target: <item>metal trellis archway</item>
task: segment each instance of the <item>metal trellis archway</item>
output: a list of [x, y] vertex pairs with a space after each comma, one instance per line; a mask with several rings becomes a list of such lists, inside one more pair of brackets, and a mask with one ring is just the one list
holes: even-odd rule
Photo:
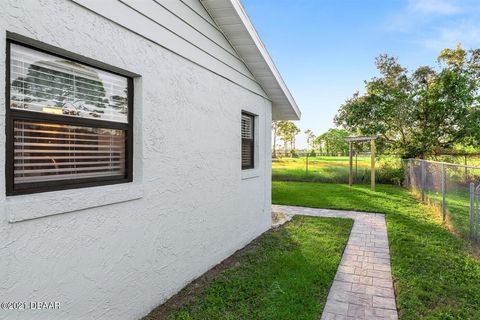
[[371, 190], [375, 192], [375, 167], [376, 145], [375, 141], [379, 136], [359, 136], [357, 137], [348, 137], [344, 139], [349, 143], [349, 185], [352, 186], [353, 184], [353, 143], [363, 142], [370, 141], [371, 161]]

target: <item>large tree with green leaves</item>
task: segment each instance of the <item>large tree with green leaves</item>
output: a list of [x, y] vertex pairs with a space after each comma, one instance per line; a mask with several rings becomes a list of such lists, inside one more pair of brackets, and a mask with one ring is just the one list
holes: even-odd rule
[[316, 144], [320, 146], [324, 149], [327, 154], [346, 154], [348, 151], [348, 144], [345, 140], [350, 134], [347, 130], [331, 128], [326, 132], [320, 135], [316, 139]]
[[468, 143], [473, 144], [479, 141], [480, 129], [480, 115], [478, 87], [480, 76], [480, 50], [466, 51], [459, 46], [454, 49], [443, 49], [438, 58], [438, 68], [434, 68], [426, 66], [420, 67], [410, 74], [399, 63], [397, 59], [386, 55], [377, 56], [375, 63], [380, 75], [366, 82], [364, 95], [356, 93], [341, 106], [335, 118], [335, 123], [353, 132], [368, 135], [380, 135], [380, 148], [408, 157], [422, 157], [434, 155], [459, 143]]

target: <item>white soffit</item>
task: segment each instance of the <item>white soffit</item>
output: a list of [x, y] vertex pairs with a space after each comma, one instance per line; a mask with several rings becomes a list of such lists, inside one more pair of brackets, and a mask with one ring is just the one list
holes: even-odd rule
[[240, 1], [241, 0], [200, 0], [213, 19], [237, 52], [257, 81], [261, 86], [271, 100], [273, 109], [272, 114], [274, 120], [300, 120], [301, 113], [297, 105], [254, 27]]

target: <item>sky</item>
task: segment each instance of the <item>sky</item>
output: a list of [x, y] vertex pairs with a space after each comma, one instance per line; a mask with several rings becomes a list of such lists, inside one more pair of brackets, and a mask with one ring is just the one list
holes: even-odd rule
[[241, 0], [248, 14], [302, 112], [302, 120], [295, 122], [302, 132], [297, 138], [297, 148], [306, 148], [306, 140], [303, 131], [310, 129], [318, 135], [333, 127], [333, 118], [341, 104], [357, 91], [364, 92], [364, 81], [377, 75], [373, 58], [384, 53], [397, 57], [402, 65], [412, 71], [422, 65], [435, 66], [437, 57], [441, 49], [448, 47], [453, 48], [459, 42], [465, 48], [480, 48], [480, 0]]

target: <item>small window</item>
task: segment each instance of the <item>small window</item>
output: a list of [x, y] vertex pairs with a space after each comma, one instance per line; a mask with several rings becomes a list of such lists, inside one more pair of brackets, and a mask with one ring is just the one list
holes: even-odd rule
[[103, 70], [63, 57], [38, 50], [12, 42], [7, 43], [7, 100], [9, 104], [6, 117], [7, 137], [6, 171], [7, 193], [9, 195], [82, 187], [132, 181], [132, 100], [133, 96], [132, 79]]
[[242, 112], [241, 123], [242, 151], [241, 159], [242, 165], [242, 169], [249, 169], [254, 168], [254, 115], [244, 112]]

